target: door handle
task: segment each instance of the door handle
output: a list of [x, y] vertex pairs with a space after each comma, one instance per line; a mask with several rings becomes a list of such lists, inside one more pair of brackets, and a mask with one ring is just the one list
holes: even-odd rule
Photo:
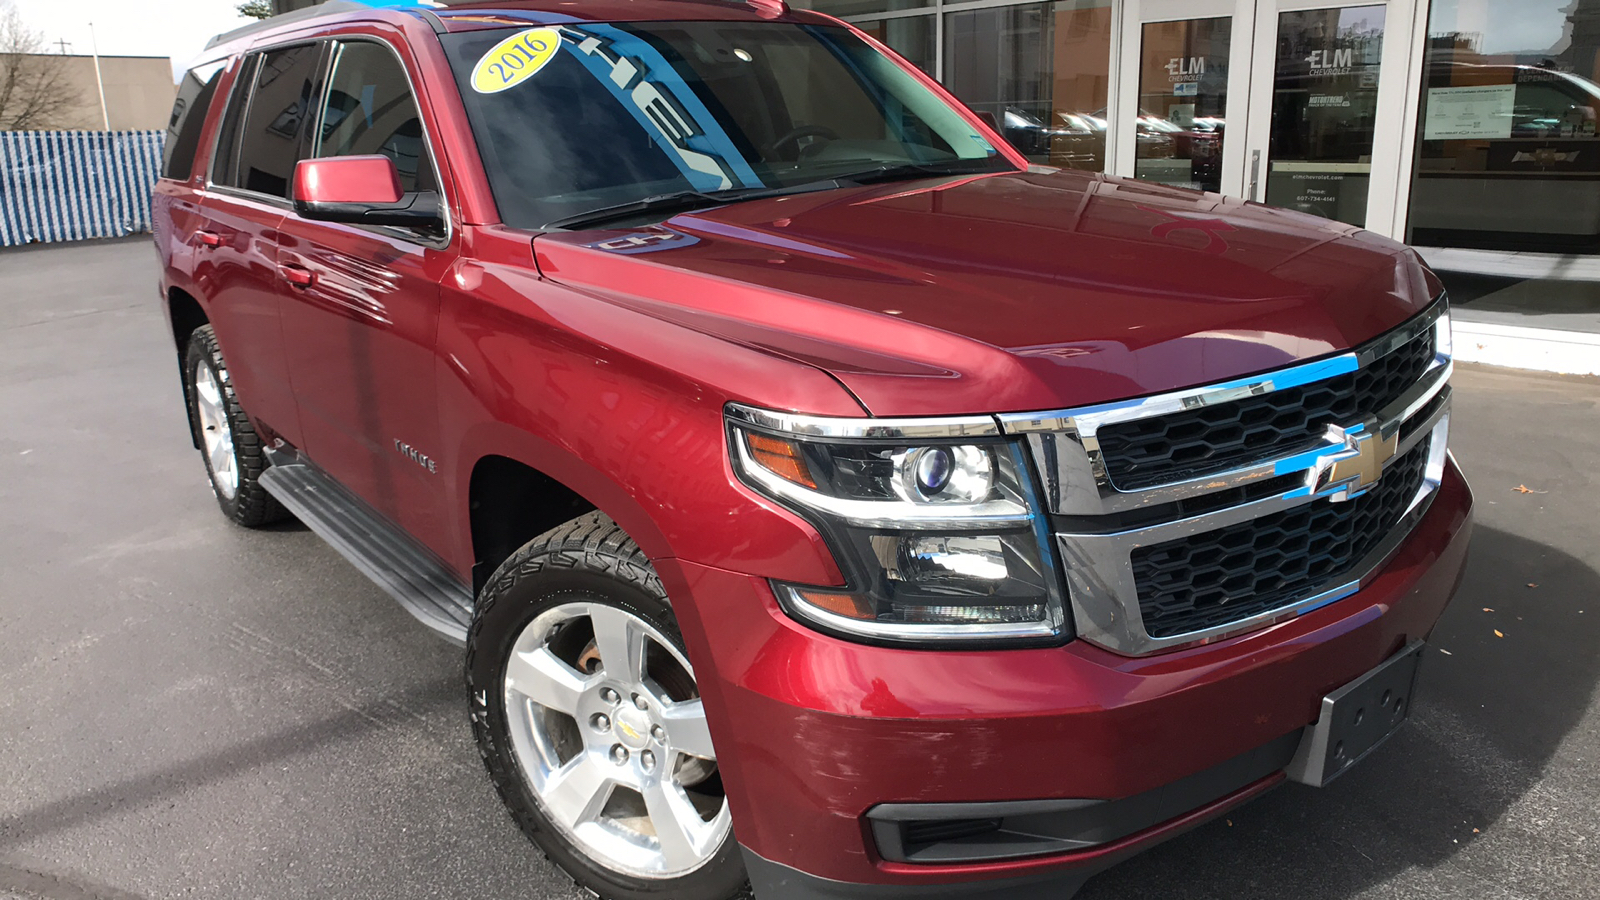
[[221, 237], [217, 234], [210, 231], [201, 230], [195, 232], [195, 237], [198, 244], [203, 247], [208, 248], [214, 248], [220, 246], [221, 242]]
[[294, 264], [279, 264], [280, 275], [291, 285], [300, 288], [310, 287], [316, 279], [315, 273], [305, 267]]

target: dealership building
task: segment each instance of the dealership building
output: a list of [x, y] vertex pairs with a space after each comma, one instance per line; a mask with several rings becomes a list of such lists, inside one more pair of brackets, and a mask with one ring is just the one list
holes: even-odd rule
[[[996, 125], [1035, 163], [1129, 176], [1292, 208], [1359, 226], [1413, 245], [1445, 280], [1456, 310], [1457, 356], [1462, 359], [1565, 372], [1600, 373], [1600, 0], [840, 0], [790, 0], [856, 24], [932, 75]], [[312, 5], [316, 0], [271, 0], [277, 12]]]
[[1056, 0], [1042, 3], [1004, 0], [800, 0], [800, 4], [847, 19], [900, 52], [994, 122], [1034, 161], [1216, 191], [1352, 223], [1411, 244], [1445, 277], [1457, 309], [1457, 352], [1464, 359], [1600, 375], [1600, 0]]

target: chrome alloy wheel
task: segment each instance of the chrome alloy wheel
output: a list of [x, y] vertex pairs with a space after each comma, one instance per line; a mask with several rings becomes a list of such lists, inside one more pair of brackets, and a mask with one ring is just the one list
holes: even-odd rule
[[223, 388], [213, 368], [203, 363], [196, 367], [194, 382], [194, 394], [204, 450], [215, 489], [224, 500], [232, 500], [239, 489], [239, 471]]
[[730, 831], [731, 817], [722, 789], [705, 715], [687, 658], [644, 619], [614, 606], [575, 601], [550, 608], [533, 619], [519, 635], [508, 658], [504, 678], [504, 699], [514, 755], [544, 814], [572, 842], [602, 866], [637, 877], [662, 879], [683, 876], [701, 867], [716, 854]]

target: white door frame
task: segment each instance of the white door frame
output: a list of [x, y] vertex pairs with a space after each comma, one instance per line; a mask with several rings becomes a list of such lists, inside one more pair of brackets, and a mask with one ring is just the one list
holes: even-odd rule
[[[1144, 24], [1149, 23], [1223, 17], [1232, 17], [1229, 56], [1228, 100], [1223, 118], [1230, 123], [1245, 123], [1250, 95], [1250, 55], [1243, 50], [1252, 46], [1255, 0], [1124, 0], [1119, 30], [1114, 42], [1121, 47], [1111, 119], [1108, 124], [1110, 172], [1131, 178], [1135, 172], [1137, 148], [1132, 138], [1138, 113]], [[1234, 196], [1244, 196], [1245, 129], [1230, 126], [1224, 134], [1222, 166], [1222, 193]]]
[[1415, 103], [1411, 103], [1411, 66], [1415, 44], [1413, 32], [1418, 4], [1413, 0], [1254, 0], [1257, 6], [1252, 65], [1253, 87], [1242, 149], [1253, 168], [1256, 153], [1260, 154], [1260, 187], [1253, 199], [1265, 201], [1267, 174], [1270, 170], [1270, 136], [1276, 60], [1276, 40], [1280, 13], [1307, 10], [1385, 6], [1385, 22], [1380, 62], [1376, 110], [1365, 227], [1387, 236], [1403, 236], [1405, 199], [1411, 170], [1409, 150], [1414, 144]]

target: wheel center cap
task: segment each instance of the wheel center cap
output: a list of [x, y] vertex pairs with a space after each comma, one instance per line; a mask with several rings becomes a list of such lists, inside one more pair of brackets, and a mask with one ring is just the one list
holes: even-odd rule
[[650, 723], [648, 715], [643, 711], [635, 709], [624, 709], [617, 712], [615, 719], [616, 733], [623, 744], [634, 751], [642, 749], [649, 743], [650, 731]]

